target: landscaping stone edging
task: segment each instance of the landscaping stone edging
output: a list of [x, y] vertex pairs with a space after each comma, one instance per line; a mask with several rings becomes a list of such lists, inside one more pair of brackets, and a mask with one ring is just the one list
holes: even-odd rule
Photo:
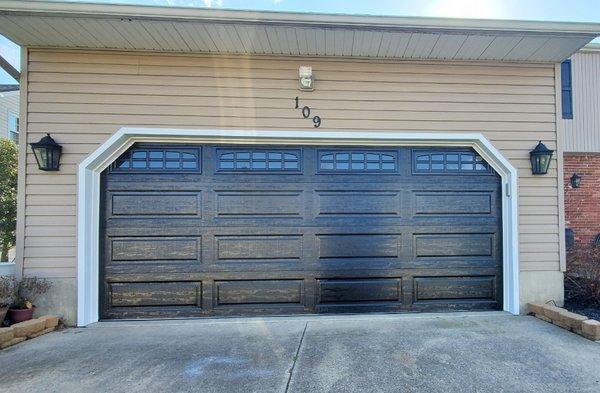
[[37, 337], [55, 330], [58, 326], [59, 322], [59, 318], [56, 316], [42, 316], [42, 317], [18, 323], [5, 328], [0, 328], [0, 349], [3, 349], [29, 339]]
[[585, 316], [574, 313], [562, 308], [549, 304], [543, 304], [529, 303], [529, 311], [536, 317], [540, 319], [580, 335], [592, 341], [600, 341], [600, 322], [592, 319], [589, 319]]

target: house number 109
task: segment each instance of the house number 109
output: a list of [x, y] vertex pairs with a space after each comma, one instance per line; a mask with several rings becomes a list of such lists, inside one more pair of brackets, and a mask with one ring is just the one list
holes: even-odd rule
[[[304, 107], [300, 108], [299, 100], [299, 97], [296, 96], [294, 100], [295, 102], [295, 109], [300, 109], [303, 117], [306, 118], [310, 118], [311, 114], [311, 110], [309, 106], [302, 106]], [[313, 116], [312, 118], [313, 126], [316, 128], [320, 127], [321, 123], [321, 118], [318, 116]]]

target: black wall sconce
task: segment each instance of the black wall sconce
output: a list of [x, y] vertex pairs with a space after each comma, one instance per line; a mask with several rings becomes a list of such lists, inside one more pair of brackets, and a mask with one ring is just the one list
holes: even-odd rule
[[547, 174], [553, 153], [553, 150], [548, 149], [540, 140], [538, 144], [534, 150], [530, 151], [530, 158], [532, 169], [532, 174], [536, 175], [540, 175]]
[[571, 186], [574, 188], [578, 188], [580, 187], [581, 179], [582, 179], [581, 176], [576, 173], [574, 173], [570, 179]]
[[40, 170], [47, 171], [59, 171], [60, 157], [62, 150], [62, 146], [56, 143], [49, 133], [38, 142], [30, 144]]

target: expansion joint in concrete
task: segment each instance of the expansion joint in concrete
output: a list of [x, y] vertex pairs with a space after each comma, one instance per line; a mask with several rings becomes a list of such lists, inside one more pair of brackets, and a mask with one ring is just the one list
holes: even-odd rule
[[295, 354], [292, 365], [288, 373], [289, 373], [288, 379], [286, 384], [285, 393], [288, 393], [293, 373], [296, 364], [298, 359], [300, 350], [303, 342], [308, 325], [309, 322], [306, 322]]

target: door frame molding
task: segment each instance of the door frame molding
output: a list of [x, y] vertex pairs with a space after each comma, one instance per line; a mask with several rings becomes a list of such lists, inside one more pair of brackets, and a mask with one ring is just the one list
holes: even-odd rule
[[105, 169], [133, 144], [137, 142], [209, 144], [316, 145], [400, 146], [473, 147], [495, 170], [502, 178], [503, 300], [503, 310], [518, 315], [520, 311], [519, 295], [518, 206], [517, 184], [518, 176], [516, 168], [480, 133], [363, 132], [337, 131], [195, 129], [122, 127], [83, 161], [78, 167], [77, 213], [77, 326], [84, 326], [99, 321], [99, 264], [100, 174]]

